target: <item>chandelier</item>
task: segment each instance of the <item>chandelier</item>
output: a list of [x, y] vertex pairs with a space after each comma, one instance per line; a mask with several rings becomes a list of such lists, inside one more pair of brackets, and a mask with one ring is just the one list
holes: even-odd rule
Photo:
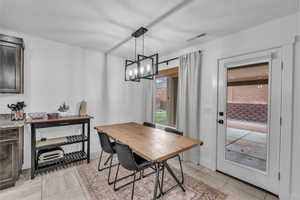
[[[158, 55], [157, 53], [149, 56], [145, 55], [144, 54], [144, 34], [148, 31], [146, 28], [142, 27], [130, 35], [135, 38], [135, 43], [134, 60], [125, 59], [125, 81], [141, 82], [139, 81], [142, 79], [146, 79], [153, 80], [156, 74], [157, 76], [158, 72]], [[141, 35], [142, 37], [142, 54], [138, 54], [137, 51], [137, 40]]]

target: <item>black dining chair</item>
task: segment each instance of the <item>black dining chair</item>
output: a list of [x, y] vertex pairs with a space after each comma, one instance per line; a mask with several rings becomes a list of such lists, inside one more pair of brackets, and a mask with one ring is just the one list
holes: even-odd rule
[[[152, 167], [155, 165], [153, 163], [146, 160], [136, 154], [132, 152], [131, 148], [127, 145], [116, 142], [115, 144], [115, 148], [119, 162], [119, 163], [117, 167], [117, 171], [115, 177], [114, 186], [114, 190], [116, 191], [132, 183], [132, 189], [131, 200], [133, 199], [134, 195], [135, 182], [140, 179], [152, 174], [154, 173], [149, 173], [148, 175], [144, 176], [142, 175], [142, 171], [148, 168], [156, 169]], [[118, 179], [119, 167], [121, 166], [130, 171], [133, 171], [133, 174], [129, 175], [129, 176], [133, 176], [133, 181], [131, 181], [117, 188], [116, 185], [117, 182], [124, 179], [124, 178]], [[140, 176], [137, 180], [136, 174], [140, 172]]]
[[[105, 170], [105, 169], [109, 169], [108, 180], [108, 184], [110, 185], [114, 183], [110, 181], [111, 169], [113, 167], [119, 165], [117, 164], [112, 165], [114, 154], [116, 153], [115, 148], [115, 142], [111, 142], [109, 138], [105, 133], [98, 131], [99, 141], [100, 139], [100, 144], [102, 149], [100, 155], [98, 166], [98, 170], [99, 172]], [[101, 168], [100, 168], [103, 155], [103, 152], [110, 154], [106, 161], [104, 162], [104, 166], [105, 166], [110, 162], [109, 166]]]
[[148, 122], [144, 122], [143, 125], [146, 126], [154, 128], [156, 128], [156, 125], [152, 123]]
[[[180, 183], [183, 184], [184, 182], [184, 177], [182, 165], [181, 158], [179, 154], [177, 155], [176, 155], [170, 158], [171, 159], [177, 157], [180, 165], [181, 175], [181, 179]], [[183, 136], [183, 132], [176, 130], [177, 129], [167, 127], [167, 128], [164, 129], [166, 132], [173, 133], [180, 136]], [[162, 174], [162, 181], [161, 186], [163, 189], [164, 173], [164, 167], [163, 165]]]

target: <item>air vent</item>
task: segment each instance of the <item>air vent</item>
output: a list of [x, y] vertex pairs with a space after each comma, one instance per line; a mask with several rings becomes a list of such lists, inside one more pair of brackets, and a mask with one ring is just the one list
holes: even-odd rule
[[189, 42], [202, 37], [206, 36], [206, 33], [201, 33], [203, 34], [200, 34], [185, 41]]

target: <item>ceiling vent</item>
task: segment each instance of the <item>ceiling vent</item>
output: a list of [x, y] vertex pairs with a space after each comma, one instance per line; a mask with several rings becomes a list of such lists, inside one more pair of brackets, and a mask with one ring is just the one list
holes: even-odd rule
[[201, 33], [203, 34], [200, 34], [185, 41], [189, 42], [192, 41], [196, 39], [198, 39], [202, 37], [206, 36], [206, 33]]

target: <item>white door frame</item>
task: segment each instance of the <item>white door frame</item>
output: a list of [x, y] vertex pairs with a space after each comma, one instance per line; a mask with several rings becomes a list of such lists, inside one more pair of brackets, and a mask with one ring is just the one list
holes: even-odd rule
[[[281, 46], [273, 47], [274, 48], [281, 48], [282, 64], [282, 94], [281, 119], [281, 137], [280, 158], [285, 158], [280, 160], [279, 166], [280, 170], [279, 195], [280, 199], [285, 200], [291, 200], [291, 191], [292, 153], [292, 143], [293, 111], [293, 99], [294, 59], [294, 51], [296, 40], [294, 37], [293, 40]], [[220, 60], [231, 57], [240, 56], [240, 55], [233, 55], [225, 57], [219, 58], [217, 67], [219, 67]], [[217, 155], [217, 146], [216, 144], [215, 153], [215, 161], [214, 168], [216, 171]], [[269, 49], [263, 49], [263, 50], [245, 53], [243, 55], [264, 51]], [[216, 128], [217, 126], [217, 118], [218, 116], [216, 112]], [[217, 128], [216, 130], [216, 143], [217, 145]], [[218, 78], [219, 76], [219, 70], [218, 72]]]

